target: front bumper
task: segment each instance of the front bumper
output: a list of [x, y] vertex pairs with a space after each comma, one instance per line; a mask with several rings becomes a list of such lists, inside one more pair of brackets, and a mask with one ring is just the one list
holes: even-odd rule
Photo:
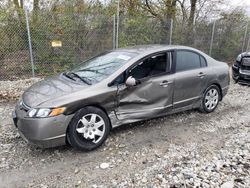
[[66, 138], [65, 139], [67, 127], [73, 115], [65, 116], [66, 115], [61, 115], [53, 117], [43, 118], [29, 118], [25, 117], [21, 110], [16, 108], [12, 115], [14, 123], [18, 130], [18, 131], [23, 139], [27, 142], [33, 145], [35, 145], [42, 148], [48, 148], [63, 145], [65, 144]]
[[237, 69], [234, 67], [232, 67], [232, 77], [235, 81], [239, 83], [244, 84], [250, 85], [250, 71], [248, 70]]

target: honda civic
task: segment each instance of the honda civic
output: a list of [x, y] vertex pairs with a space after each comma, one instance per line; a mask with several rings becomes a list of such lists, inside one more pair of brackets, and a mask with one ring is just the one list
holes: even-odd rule
[[24, 92], [17, 104], [13, 113], [13, 117], [14, 123], [23, 139], [32, 144], [45, 148], [63, 145], [67, 143], [80, 150], [93, 150], [100, 146], [107, 138], [111, 129], [126, 124], [150, 119], [192, 109], [198, 109], [203, 112], [208, 113], [213, 112], [219, 103], [227, 93], [229, 86], [229, 68], [227, 64], [216, 60], [202, 52], [194, 48], [183, 46], [155, 45], [148, 45], [146, 46], [138, 46], [113, 50], [103, 53], [88, 60], [67, 71], [52, 77], [47, 78], [34, 84]]

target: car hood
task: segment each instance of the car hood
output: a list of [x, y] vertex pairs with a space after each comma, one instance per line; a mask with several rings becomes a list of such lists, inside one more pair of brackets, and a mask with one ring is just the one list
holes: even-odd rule
[[22, 99], [25, 104], [30, 107], [35, 107], [49, 100], [58, 98], [59, 97], [78, 91], [85, 88], [89, 87], [89, 85], [82, 83], [80, 83], [70, 80], [62, 75], [58, 75], [53, 77], [47, 78], [34, 84], [25, 91], [22, 96]]

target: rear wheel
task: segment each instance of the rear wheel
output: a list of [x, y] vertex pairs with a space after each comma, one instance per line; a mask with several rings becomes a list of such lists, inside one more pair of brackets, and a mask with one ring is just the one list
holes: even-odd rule
[[212, 85], [208, 87], [204, 93], [201, 104], [200, 108], [199, 108], [201, 112], [204, 112], [209, 113], [214, 111], [218, 105], [220, 98], [220, 91], [218, 87], [219, 86], [213, 85]]
[[110, 131], [111, 126], [108, 118], [105, 112], [104, 113], [101, 109], [94, 107], [87, 107], [78, 111], [70, 122], [67, 135], [70, 144], [74, 147], [80, 150], [91, 150], [95, 149], [104, 143], [104, 142], [107, 138]]

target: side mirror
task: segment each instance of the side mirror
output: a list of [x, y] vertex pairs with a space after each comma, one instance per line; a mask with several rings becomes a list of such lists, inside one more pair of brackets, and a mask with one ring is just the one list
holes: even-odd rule
[[125, 84], [128, 86], [136, 86], [137, 84], [137, 82], [135, 78], [131, 76], [129, 76], [126, 81]]

